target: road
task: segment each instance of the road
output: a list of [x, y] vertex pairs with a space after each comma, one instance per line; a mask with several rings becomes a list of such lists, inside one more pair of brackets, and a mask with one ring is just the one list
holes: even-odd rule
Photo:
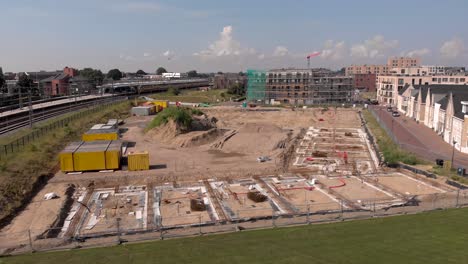
[[[401, 147], [427, 160], [434, 161], [437, 159], [451, 160], [453, 150], [452, 146], [444, 141], [442, 137], [437, 135], [435, 131], [423, 124], [419, 124], [414, 120], [404, 116], [396, 117], [392, 117], [391, 112], [386, 111], [386, 107], [378, 106], [369, 106], [370, 110], [374, 110], [385, 125], [395, 136]], [[454, 162], [455, 167], [461, 167], [468, 168], [468, 155], [455, 149]]]

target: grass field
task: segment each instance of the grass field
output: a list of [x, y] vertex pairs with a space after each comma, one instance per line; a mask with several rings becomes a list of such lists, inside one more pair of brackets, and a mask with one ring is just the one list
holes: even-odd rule
[[214, 90], [205, 91], [193, 90], [182, 90], [179, 95], [174, 95], [167, 92], [154, 94], [150, 96], [156, 99], [165, 100], [185, 102], [196, 103], [213, 103], [220, 102], [228, 100], [230, 96], [235, 97], [227, 94], [227, 90], [218, 89]]
[[125, 245], [111, 247], [49, 253], [40, 253], [0, 259], [0, 263], [171, 263], [347, 263], [422, 263], [426, 264], [437, 263], [468, 263], [468, 226], [465, 221], [468, 217], [468, 208], [411, 215], [337, 223], [263, 230], [190, 238]]

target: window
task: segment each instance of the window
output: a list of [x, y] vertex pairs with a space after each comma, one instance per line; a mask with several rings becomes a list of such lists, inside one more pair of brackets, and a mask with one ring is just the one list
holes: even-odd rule
[[465, 78], [460, 78], [460, 82], [465, 82]]
[[444, 78], [443, 77], [442, 82], [448, 82], [448, 78]]

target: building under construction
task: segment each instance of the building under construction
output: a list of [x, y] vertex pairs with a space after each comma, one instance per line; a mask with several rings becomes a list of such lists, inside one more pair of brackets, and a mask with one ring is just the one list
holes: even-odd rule
[[248, 71], [248, 80], [247, 99], [250, 101], [263, 101], [269, 104], [280, 103], [300, 105], [326, 104], [347, 103], [352, 101], [354, 94], [352, 77], [346, 76], [338, 76], [331, 71], [326, 69], [275, 69], [265, 72], [265, 77], [258, 71]]

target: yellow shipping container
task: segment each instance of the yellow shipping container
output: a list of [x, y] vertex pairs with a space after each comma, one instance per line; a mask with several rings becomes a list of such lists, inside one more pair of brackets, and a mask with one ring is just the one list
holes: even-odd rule
[[147, 151], [143, 151], [145, 152], [132, 152], [128, 154], [128, 170], [130, 171], [149, 170], [149, 155]]
[[75, 151], [73, 155], [74, 167], [75, 171], [85, 171], [106, 170], [106, 157], [105, 153], [111, 141], [93, 141], [91, 142], [85, 142], [81, 145], [79, 149]]
[[167, 100], [157, 100], [152, 102], [155, 106], [159, 106], [163, 108], [161, 109], [164, 109], [168, 107], [169, 105], [169, 101]]
[[98, 129], [96, 130], [90, 130], [84, 134], [82, 136], [82, 140], [85, 141], [108, 140], [106, 141], [113, 140], [118, 140], [119, 136], [117, 130], [113, 129], [106, 129], [104, 130]]
[[106, 158], [106, 169], [119, 169], [120, 167], [121, 153], [122, 142], [120, 141], [112, 141], [109, 145], [107, 149], [105, 154]]
[[82, 142], [71, 142], [59, 155], [61, 170], [63, 172], [71, 172], [75, 171], [74, 166], [73, 155], [76, 150], [84, 143]]

